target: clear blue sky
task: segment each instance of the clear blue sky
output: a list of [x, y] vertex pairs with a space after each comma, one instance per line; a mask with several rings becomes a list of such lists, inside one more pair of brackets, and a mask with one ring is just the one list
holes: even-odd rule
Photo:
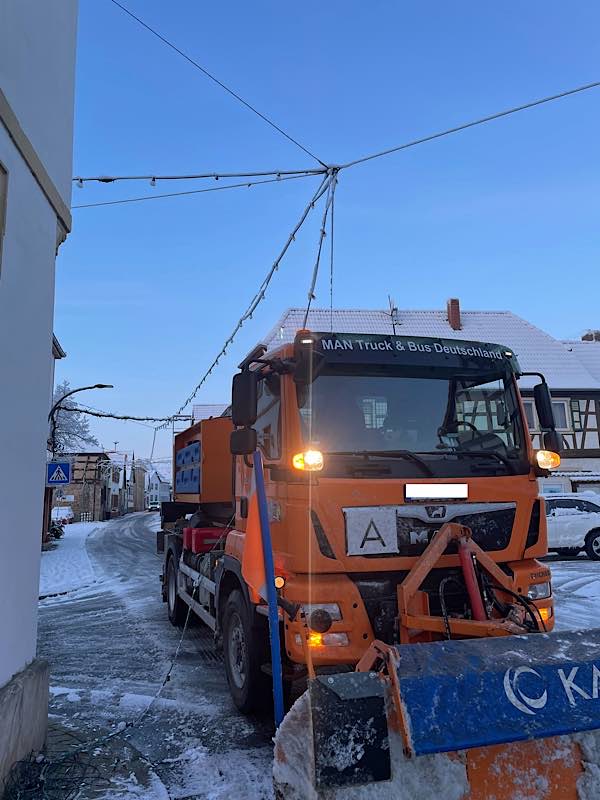
[[[199, 3], [194, 0], [123, 0], [124, 4], [198, 60], [325, 161], [337, 163], [599, 78], [598, 40], [600, 5], [556, 2], [502, 3], [303, 2]], [[400, 308], [441, 308], [451, 294], [467, 309], [509, 309], [559, 337], [578, 337], [586, 327], [600, 327], [599, 297], [600, 89], [596, 89], [343, 172], [336, 197], [336, 275], [334, 301], [337, 306], [381, 308], [390, 292]], [[163, 415], [176, 410], [220, 347], [288, 235], [315, 185], [315, 178], [241, 190], [74, 211], [74, 228], [57, 261], [55, 330], [69, 356], [57, 365], [57, 379], [67, 378], [73, 387], [99, 381], [115, 384], [115, 389], [81, 395], [81, 401], [120, 413]], [[80, 7], [74, 161], [75, 175], [170, 173], [312, 167], [314, 162], [120, 11], [110, 0], [82, 0]], [[227, 401], [234, 366], [288, 306], [304, 304], [317, 241], [318, 218], [315, 214], [289, 253], [264, 303], [196, 401]], [[149, 184], [89, 185], [73, 191], [73, 204], [195, 188], [192, 184]], [[149, 456], [153, 430], [138, 424], [92, 423], [101, 443]], [[316, 306], [330, 303], [327, 269], [322, 270]], [[157, 440], [155, 456], [170, 453], [170, 436], [163, 432]]]

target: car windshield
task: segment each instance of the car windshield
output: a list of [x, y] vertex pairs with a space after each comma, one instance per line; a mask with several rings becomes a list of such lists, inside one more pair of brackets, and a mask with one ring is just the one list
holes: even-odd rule
[[386, 467], [392, 474], [469, 475], [528, 472], [523, 424], [511, 376], [433, 375], [398, 373], [379, 370], [368, 373], [331, 368], [319, 374], [310, 386], [299, 389], [298, 400], [305, 442], [328, 454], [356, 461], [387, 462]]

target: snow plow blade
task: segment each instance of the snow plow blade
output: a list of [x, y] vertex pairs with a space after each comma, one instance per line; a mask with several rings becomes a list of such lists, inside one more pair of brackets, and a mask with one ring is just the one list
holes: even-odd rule
[[600, 733], [587, 733], [600, 730], [600, 630], [449, 641], [391, 647], [376, 641], [370, 648], [380, 660], [373, 670], [318, 676], [285, 719], [276, 736], [275, 785], [280, 797], [331, 798], [391, 797], [418, 800], [436, 797], [476, 800], [495, 797], [529, 800], [582, 800], [600, 796]]

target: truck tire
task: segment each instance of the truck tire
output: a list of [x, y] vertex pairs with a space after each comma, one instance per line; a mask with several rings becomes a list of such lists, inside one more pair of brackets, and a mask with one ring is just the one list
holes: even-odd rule
[[265, 658], [266, 644], [263, 633], [251, 625], [250, 611], [240, 590], [233, 590], [227, 598], [223, 616], [223, 642], [224, 658], [228, 683], [231, 695], [237, 709], [245, 714], [272, 707], [270, 698], [272, 693], [271, 678], [262, 672], [261, 665]]
[[178, 627], [184, 624], [187, 614], [187, 605], [182, 601], [177, 592], [177, 568], [174, 557], [170, 554], [167, 561], [166, 578], [166, 588], [168, 616], [171, 624]]
[[594, 529], [587, 534], [585, 542], [585, 549], [588, 556], [591, 560], [600, 560], [600, 529]]

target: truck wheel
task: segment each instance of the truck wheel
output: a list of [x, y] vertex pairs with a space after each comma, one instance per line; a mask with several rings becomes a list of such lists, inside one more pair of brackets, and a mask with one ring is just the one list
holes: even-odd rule
[[589, 532], [586, 537], [585, 544], [585, 549], [589, 558], [593, 560], [600, 560], [600, 529], [596, 529]]
[[177, 590], [177, 568], [174, 557], [170, 555], [167, 562], [166, 585], [168, 616], [172, 625], [176, 626], [180, 626], [184, 624], [187, 613], [187, 608], [179, 596]]
[[271, 692], [271, 679], [260, 670], [265, 648], [265, 643], [259, 631], [251, 626], [250, 612], [240, 590], [234, 590], [227, 599], [223, 617], [223, 646], [226, 671], [229, 688], [235, 705], [244, 715], [269, 706], [269, 699]]

